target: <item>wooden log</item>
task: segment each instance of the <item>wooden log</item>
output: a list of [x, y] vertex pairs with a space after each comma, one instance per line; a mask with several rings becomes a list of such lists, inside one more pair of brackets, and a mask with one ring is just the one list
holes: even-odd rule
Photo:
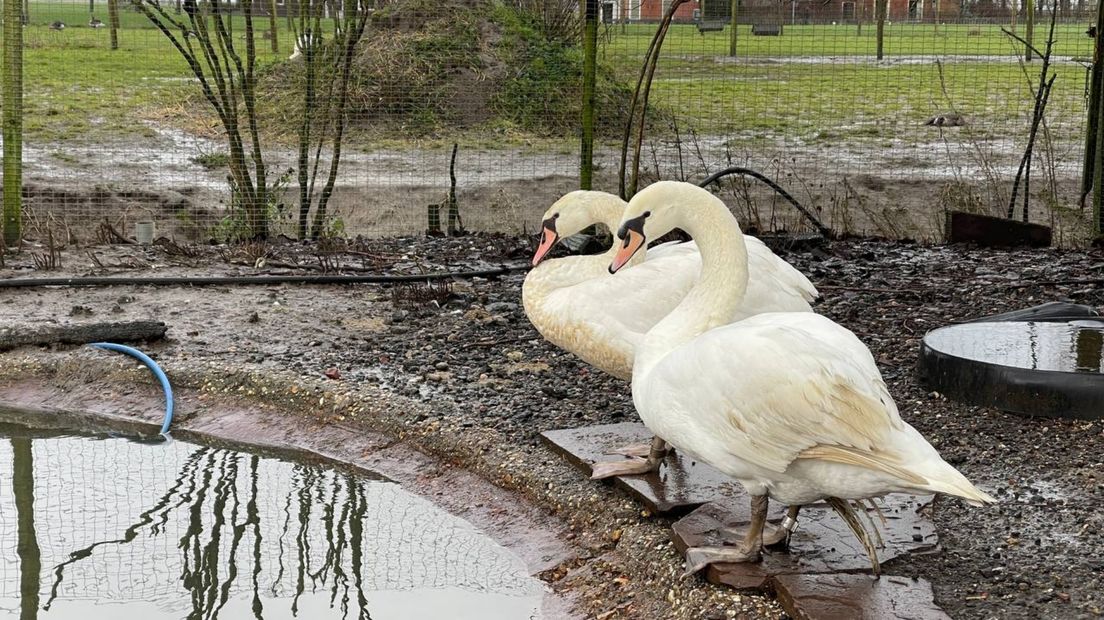
[[1038, 224], [1018, 222], [1013, 220], [983, 215], [952, 211], [947, 213], [945, 234], [948, 242], [953, 243], [972, 242], [985, 247], [1016, 247], [1020, 246], [1037, 247], [1049, 247], [1052, 241], [1052, 232], [1050, 227]]
[[81, 345], [96, 342], [112, 342], [121, 343], [159, 340], [163, 338], [167, 330], [167, 325], [161, 321], [141, 320], [137, 321], [88, 323], [69, 325], [22, 326], [0, 328], [0, 352], [28, 345], [47, 346], [57, 344]]

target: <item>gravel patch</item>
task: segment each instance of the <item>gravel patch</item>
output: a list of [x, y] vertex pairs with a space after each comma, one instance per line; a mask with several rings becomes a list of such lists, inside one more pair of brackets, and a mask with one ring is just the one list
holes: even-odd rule
[[[772, 602], [707, 585], [699, 578], [679, 582], [680, 561], [667, 538], [668, 521], [645, 514], [605, 484], [591, 483], [540, 444], [538, 434], [550, 429], [635, 420], [628, 387], [545, 343], [527, 321], [520, 304], [521, 272], [493, 280], [464, 280], [436, 286], [210, 287], [0, 290], [0, 322], [103, 320], [104, 316], [165, 319], [174, 340], [156, 351], [170, 366], [214, 362], [257, 373], [372, 388], [410, 406], [392, 407], [393, 425], [419, 435], [431, 447], [546, 506], [569, 522], [582, 552], [577, 562], [545, 577], [558, 588], [575, 589], [587, 612], [609, 618], [654, 616], [675, 618], [778, 617], [781, 610]], [[948, 401], [918, 383], [915, 371], [920, 340], [926, 331], [953, 322], [1056, 300], [1104, 307], [1104, 252], [1071, 250], [1002, 251], [875, 241], [840, 241], [820, 249], [782, 254], [819, 286], [823, 297], [815, 309], [849, 328], [870, 346], [904, 418], [919, 429], [953, 465], [1002, 501], [997, 506], [976, 510], [952, 500], [938, 502], [932, 514], [941, 538], [941, 552], [887, 564], [886, 573], [922, 577], [932, 582], [937, 602], [955, 618], [1070, 618], [1099, 616], [1104, 605], [1104, 519], [1096, 509], [1104, 502], [1104, 427], [1098, 422], [1025, 418]], [[97, 250], [104, 267], [94, 267], [78, 253], [67, 254], [63, 274], [226, 274], [317, 272], [326, 261], [349, 268], [405, 273], [484, 268], [528, 259], [530, 240], [499, 236], [474, 236], [456, 239], [399, 238], [371, 240], [327, 250], [285, 242], [259, 250], [205, 248], [195, 256], [182, 256], [164, 248], [111, 247]], [[11, 256], [0, 277], [58, 274], [32, 273]]]

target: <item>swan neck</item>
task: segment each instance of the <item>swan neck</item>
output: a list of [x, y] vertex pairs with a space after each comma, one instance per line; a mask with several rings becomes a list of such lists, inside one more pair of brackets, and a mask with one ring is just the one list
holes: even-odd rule
[[705, 332], [729, 322], [744, 298], [748, 280], [748, 260], [745, 242], [736, 220], [720, 201], [699, 204], [695, 201], [685, 201], [679, 208], [686, 216], [677, 226], [689, 234], [697, 244], [702, 260], [701, 277], [679, 305], [647, 334], [634, 362], [634, 373], [646, 374], [660, 360], [673, 350]]

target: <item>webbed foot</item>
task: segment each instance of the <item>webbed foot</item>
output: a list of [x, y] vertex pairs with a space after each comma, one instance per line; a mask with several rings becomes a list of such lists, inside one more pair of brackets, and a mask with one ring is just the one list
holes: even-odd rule
[[681, 578], [686, 578], [714, 563], [734, 563], [755, 562], [760, 559], [760, 549], [758, 544], [751, 545], [741, 545], [734, 547], [693, 547], [686, 550], [686, 568]]

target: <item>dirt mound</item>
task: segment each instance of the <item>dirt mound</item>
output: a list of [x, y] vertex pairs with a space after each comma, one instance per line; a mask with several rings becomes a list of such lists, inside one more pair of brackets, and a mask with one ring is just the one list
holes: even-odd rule
[[[546, 135], [573, 135], [578, 127], [582, 64], [582, 52], [576, 47], [545, 37], [538, 16], [490, 0], [398, 0], [375, 12], [356, 54], [349, 96], [349, 114], [352, 129], [399, 130], [406, 135], [488, 124]], [[304, 76], [303, 60], [297, 58], [269, 68], [262, 80], [262, 91], [281, 102], [281, 114], [298, 113]], [[619, 126], [630, 91], [613, 79], [610, 71], [600, 70], [598, 95], [603, 125], [607, 130]]]

